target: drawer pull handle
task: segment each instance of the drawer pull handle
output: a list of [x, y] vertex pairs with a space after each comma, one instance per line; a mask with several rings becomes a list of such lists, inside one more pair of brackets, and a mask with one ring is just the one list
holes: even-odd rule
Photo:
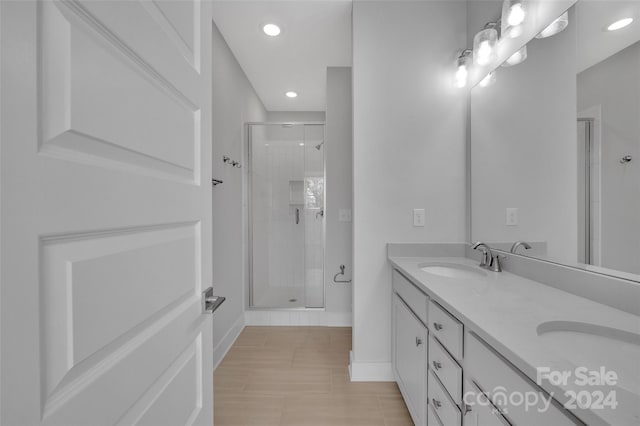
[[441, 402], [437, 400], [434, 398], [432, 398], [432, 402], [435, 408], [437, 409], [441, 407], [442, 406]]
[[432, 362], [435, 370], [438, 370], [442, 368], [442, 364], [440, 362], [434, 361]]
[[416, 346], [416, 347], [420, 346], [423, 342], [423, 340], [418, 337], [417, 336], [415, 340]]
[[439, 323], [434, 322], [433, 325], [436, 331], [439, 331], [443, 329], [443, 325]]

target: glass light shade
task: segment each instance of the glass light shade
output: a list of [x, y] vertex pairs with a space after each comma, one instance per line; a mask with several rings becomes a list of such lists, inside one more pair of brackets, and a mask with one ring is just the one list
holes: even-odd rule
[[487, 65], [496, 60], [497, 58], [496, 48], [498, 39], [498, 31], [492, 26], [490, 26], [477, 33], [474, 38], [474, 42], [473, 55], [475, 64], [482, 66]]
[[520, 64], [520, 63], [524, 62], [527, 58], [527, 47], [526, 45], [516, 52], [505, 61], [502, 65], [504, 67], [509, 67]]
[[454, 81], [455, 86], [459, 88], [464, 88], [467, 84], [470, 61], [469, 55], [469, 51], [464, 51], [459, 57], [457, 61], [457, 66]]
[[502, 37], [516, 38], [523, 33], [523, 25], [527, 12], [527, 8], [525, 2], [522, 0], [504, 0], [503, 3], [501, 19], [501, 29]]
[[482, 87], [487, 87], [495, 83], [496, 81], [496, 72], [492, 71], [479, 82], [479, 86]]
[[537, 35], [536, 34], [536, 38], [540, 39], [549, 37], [557, 34], [564, 30], [569, 24], [569, 20], [568, 11], [567, 11], [554, 21]]

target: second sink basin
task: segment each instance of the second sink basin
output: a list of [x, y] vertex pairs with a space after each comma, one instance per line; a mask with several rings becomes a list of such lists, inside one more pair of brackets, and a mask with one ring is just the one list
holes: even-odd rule
[[461, 264], [441, 262], [432, 262], [428, 263], [420, 264], [419, 267], [422, 271], [435, 275], [443, 277], [462, 279], [481, 278], [487, 276], [485, 272], [476, 267]]

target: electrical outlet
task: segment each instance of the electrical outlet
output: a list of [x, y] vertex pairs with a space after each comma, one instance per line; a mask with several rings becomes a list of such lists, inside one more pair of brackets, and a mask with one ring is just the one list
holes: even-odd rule
[[351, 222], [352, 220], [352, 213], [351, 209], [339, 209], [339, 221], [342, 222]]
[[423, 209], [414, 209], [413, 212], [413, 226], [418, 227], [424, 227], [425, 225], [425, 210]]
[[518, 224], [518, 209], [516, 208], [506, 208], [506, 226], [517, 226]]

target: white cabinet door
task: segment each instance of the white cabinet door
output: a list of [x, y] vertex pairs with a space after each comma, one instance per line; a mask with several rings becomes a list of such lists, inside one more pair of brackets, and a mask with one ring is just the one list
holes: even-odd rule
[[418, 425], [424, 423], [426, 394], [425, 390], [427, 332], [422, 323], [417, 319], [400, 298], [396, 295], [394, 299], [394, 366], [401, 390], [414, 421]]
[[211, 284], [211, 106], [211, 20], [208, 1], [87, 0], [43, 1], [0, 1], [0, 225], [1, 357], [0, 424], [9, 426], [28, 425], [212, 425], [212, 399], [211, 316], [201, 314], [201, 291]]

